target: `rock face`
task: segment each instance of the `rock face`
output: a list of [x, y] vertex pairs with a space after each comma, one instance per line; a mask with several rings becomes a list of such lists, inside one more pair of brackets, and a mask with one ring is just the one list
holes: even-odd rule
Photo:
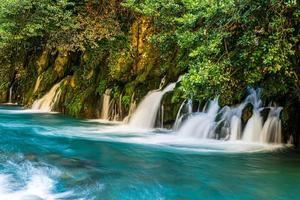
[[[130, 22], [122, 25], [125, 29], [124, 34], [124, 39], [116, 44], [100, 46], [82, 51], [67, 51], [59, 47], [48, 48], [46, 45], [35, 51], [25, 52], [18, 59], [19, 67], [5, 67], [6, 71], [0, 71], [0, 74], [12, 74], [12, 76], [7, 76], [0, 88], [0, 102], [7, 102], [9, 89], [14, 82], [13, 93], [14, 91], [13, 101], [31, 108], [34, 101], [41, 98], [50, 91], [53, 86], [60, 82], [64, 82], [60, 85], [61, 93], [54, 110], [77, 117], [94, 118], [101, 118], [104, 112], [106, 120], [122, 120], [129, 114], [133, 112], [136, 104], [146, 95], [148, 91], [158, 88], [162, 78], [166, 77], [166, 81], [164, 85], [177, 79], [181, 70], [174, 70], [174, 65], [171, 61], [161, 60], [160, 51], [149, 43], [149, 39], [155, 31], [152, 24], [151, 20], [146, 17], [140, 16], [133, 18]], [[168, 111], [172, 108], [171, 96], [167, 98], [168, 102], [164, 107]], [[166, 118], [169, 122], [172, 117], [168, 115]], [[164, 67], [160, 67], [163, 61]], [[108, 94], [104, 91], [110, 91]], [[7, 60], [8, 65], [11, 63]]]

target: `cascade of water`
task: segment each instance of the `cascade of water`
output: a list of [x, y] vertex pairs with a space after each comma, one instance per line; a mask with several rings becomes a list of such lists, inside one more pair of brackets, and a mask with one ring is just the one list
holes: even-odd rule
[[245, 104], [249, 103], [253, 105], [253, 110], [258, 110], [262, 107], [261, 94], [261, 89], [258, 89], [254, 90], [253, 88], [249, 88], [248, 91], [249, 91], [249, 95], [247, 97], [244, 102]]
[[160, 115], [161, 119], [160, 120], [160, 127], [163, 128], [164, 126], [164, 107], [162, 104], [161, 106], [160, 113], [161, 111]]
[[179, 109], [177, 113], [175, 122], [173, 128], [173, 130], [178, 130], [182, 122], [184, 117], [189, 116], [191, 113], [192, 115], [193, 109], [193, 101], [190, 99], [186, 100], [188, 101], [184, 100]]
[[[113, 121], [118, 121], [120, 118], [122, 114], [121, 107], [117, 100], [112, 100], [110, 108], [111, 108], [110, 111], [111, 109], [110, 119]], [[120, 95], [119, 100], [120, 102], [120, 98], [122, 98]]]
[[136, 102], [134, 98], [135, 94], [133, 94], [131, 98], [128, 116], [127, 116], [123, 119], [123, 123], [127, 123], [125, 124], [129, 123], [130, 115], [131, 117], [136, 109]]
[[187, 106], [188, 115], [189, 113], [190, 115], [193, 111], [193, 101], [190, 99], [189, 99], [186, 106]]
[[230, 125], [230, 140], [239, 140], [241, 137], [242, 126], [242, 122], [240, 117], [236, 115], [235, 115], [231, 118]]
[[259, 111], [253, 110], [253, 114], [251, 118], [248, 121], [246, 125], [245, 129], [243, 133], [243, 141], [248, 142], [260, 142], [260, 136], [262, 129], [262, 122], [263, 124], [262, 118]]
[[8, 103], [11, 104], [12, 102], [13, 89], [13, 85], [12, 84], [9, 90], [9, 96]]
[[209, 103], [207, 111], [194, 113], [185, 121], [179, 129], [178, 131], [178, 135], [190, 137], [203, 138], [214, 138], [215, 136], [215, 132], [216, 124], [215, 119], [217, 115], [219, 109], [218, 100], [216, 99]]
[[262, 107], [262, 102], [260, 98], [260, 93], [261, 93], [260, 89], [254, 90], [255, 89], [251, 89], [249, 90], [250, 94], [247, 98], [246, 97], [245, 104], [249, 103], [253, 105], [253, 112], [252, 116], [248, 121], [246, 125], [245, 129], [243, 133], [243, 141], [248, 142], [260, 142], [260, 133], [261, 135], [263, 121], [260, 111]]
[[35, 110], [40, 110], [44, 112], [48, 112], [53, 111], [55, 105], [57, 101], [60, 97], [61, 91], [60, 86], [61, 82], [59, 82], [52, 87], [50, 91], [41, 98], [33, 102], [32, 109]]
[[281, 143], [282, 141], [282, 136], [281, 129], [282, 129], [281, 125], [280, 114], [282, 110], [282, 107], [271, 107], [269, 113], [268, 117], [262, 129], [260, 141], [264, 143]]
[[110, 97], [111, 91], [112, 90], [109, 89], [105, 90], [105, 92], [102, 97], [102, 104], [101, 115], [101, 119], [109, 120], [110, 118], [109, 114], [110, 112]]
[[184, 115], [182, 115], [182, 111], [184, 107], [186, 104], [186, 100], [184, 100], [181, 105], [177, 113], [175, 121], [173, 128], [173, 130], [178, 130], [179, 127], [182, 121], [182, 119]]
[[225, 106], [222, 110], [221, 109], [222, 117], [220, 121], [224, 122], [225, 126], [228, 126], [228, 130], [226, 134], [226, 137], [233, 141], [241, 139], [242, 129], [242, 122], [241, 120], [242, 112], [246, 104], [244, 103], [243, 103], [236, 107], [231, 107]]
[[156, 90], [149, 92], [146, 96], [138, 106], [135, 112], [131, 118], [130, 117], [129, 125], [131, 126], [143, 128], [153, 128], [155, 125], [155, 123], [158, 111], [160, 107], [161, 101], [164, 95], [168, 92], [169, 92], [173, 91], [176, 85], [176, 83], [171, 83], [162, 90]]
[[39, 75], [36, 81], [35, 86], [33, 92], [34, 93], [36, 93], [38, 91], [41, 81], [43, 77], [42, 75]]
[[122, 93], [119, 97], [118, 108], [118, 112], [119, 114], [117, 120], [121, 120], [123, 117], [123, 113], [122, 102], [123, 98]]
[[[182, 111], [185, 106], [189, 111], [189, 103], [183, 102], [177, 114], [174, 130], [176, 130], [179, 126], [178, 135], [200, 138], [225, 138], [233, 141], [240, 140], [247, 142], [266, 143], [282, 143], [281, 123], [280, 116], [282, 109], [281, 107], [269, 107], [270, 111], [267, 119], [263, 126], [263, 118], [260, 113], [263, 108], [261, 99], [260, 98], [260, 90], [249, 89], [250, 94], [243, 103], [235, 107], [230, 107], [226, 106], [218, 112], [219, 108], [217, 100], [207, 103], [204, 107], [203, 112], [198, 112], [189, 114], [187, 120], [186, 119], [180, 127], [180, 125], [183, 119]], [[244, 131], [242, 133], [242, 115], [244, 108], [249, 104], [253, 105], [253, 114], [246, 124]]]
[[293, 134], [292, 136], [291, 134], [287, 142], [288, 145], [291, 145], [295, 143], [294, 140]]

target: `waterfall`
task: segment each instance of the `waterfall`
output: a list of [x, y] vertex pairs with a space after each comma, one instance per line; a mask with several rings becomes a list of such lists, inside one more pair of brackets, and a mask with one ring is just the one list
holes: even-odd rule
[[6, 104], [9, 105], [17, 105], [17, 103], [13, 103], [13, 89], [15, 82], [13, 82], [10, 87], [8, 91], [7, 102]]
[[211, 101], [206, 112], [199, 112], [191, 114], [188, 118], [182, 125], [179, 129], [178, 131], [178, 135], [179, 135], [187, 137], [192, 137], [205, 139], [206, 138], [214, 138], [215, 136], [215, 132], [216, 124], [215, 120], [219, 109], [218, 100], [216, 99], [212, 101]]
[[185, 117], [191, 114], [192, 114], [193, 108], [193, 101], [190, 99], [186, 100], [188, 101], [184, 100], [179, 109], [176, 116], [175, 122], [173, 128], [173, 130], [178, 130], [184, 118]]
[[134, 93], [131, 97], [131, 99], [130, 103], [128, 116], [127, 116], [123, 119], [123, 123], [129, 124], [127, 123], [129, 123], [130, 115], [131, 117], [136, 109], [136, 101], [134, 99], [135, 94]]
[[281, 129], [282, 129], [281, 125], [280, 114], [282, 110], [282, 107], [271, 107], [269, 113], [268, 117], [262, 129], [261, 136], [261, 142], [268, 143], [268, 142], [275, 143], [281, 143], [282, 141], [282, 136]]
[[175, 121], [173, 128], [173, 130], [178, 130], [180, 125], [182, 122], [183, 116], [185, 115], [182, 115], [182, 111], [184, 107], [186, 104], [186, 100], [184, 100], [181, 105], [177, 113]]
[[242, 112], [245, 107], [245, 105], [247, 104], [243, 103], [238, 106], [232, 107], [226, 106], [220, 111], [221, 115], [222, 113], [220, 122], [223, 122], [223, 126], [225, 127], [226, 131], [224, 135], [228, 138], [233, 141], [238, 140], [240, 140], [242, 135], [242, 122], [241, 118], [242, 116]]
[[186, 106], [187, 106], [188, 115], [189, 113], [190, 115], [193, 111], [193, 101], [190, 99], [189, 99]]
[[239, 140], [241, 137], [242, 125], [241, 118], [239, 116], [235, 115], [234, 115], [231, 120], [230, 123], [230, 140]]
[[[185, 100], [181, 105], [177, 114], [174, 128], [177, 132], [177, 135], [205, 139], [210, 138], [217, 138], [234, 141], [241, 140], [245, 142], [258, 143], [264, 144], [269, 143], [282, 143], [282, 131], [280, 116], [283, 107], [270, 106], [268, 107], [262, 107], [262, 102], [260, 98], [260, 90], [249, 89], [250, 94], [246, 98], [240, 105], [232, 107], [226, 106], [219, 111], [218, 101], [216, 100], [210, 102], [204, 106], [203, 112], [195, 112], [190, 114], [193, 105]], [[248, 104], [253, 105], [252, 115], [247, 122], [243, 132], [242, 129], [242, 120], [241, 120], [243, 111]], [[261, 114], [262, 109], [270, 109], [269, 114], [264, 124], [263, 122], [263, 118]]]
[[292, 136], [291, 134], [287, 142], [288, 145], [291, 145], [295, 143], [294, 140], [293, 134]]
[[56, 84], [50, 89], [50, 91], [41, 98], [33, 102], [32, 109], [35, 110], [39, 110], [45, 112], [50, 112], [54, 110], [54, 107], [57, 101], [60, 97], [61, 91], [60, 86], [61, 82], [60, 82]]
[[243, 135], [243, 141], [248, 142], [260, 142], [260, 136], [262, 129], [262, 122], [263, 124], [262, 118], [259, 111], [254, 110], [253, 113], [252, 117], [249, 119], [246, 125]]
[[262, 102], [260, 98], [261, 89], [260, 91], [260, 89], [254, 90], [255, 89], [250, 89], [250, 95], [246, 98], [245, 102], [246, 104], [248, 103], [252, 104], [253, 108], [253, 113], [251, 117], [248, 121], [246, 125], [245, 129], [243, 133], [243, 141], [248, 142], [260, 142], [260, 137], [262, 129], [263, 121], [260, 111], [262, 108]]
[[146, 96], [138, 106], [135, 112], [132, 116], [129, 121], [129, 125], [131, 126], [150, 129], [154, 127], [155, 125], [157, 115], [160, 108], [161, 101], [164, 95], [169, 92], [173, 91], [176, 85], [176, 83], [171, 83], [162, 90], [156, 90], [149, 92]]
[[13, 90], [13, 86], [12, 84], [9, 90], [9, 96], [8, 103], [11, 104], [12, 104], [12, 98]]
[[261, 94], [261, 89], [257, 89], [255, 90], [252, 88], [250, 88], [249, 90], [248, 88], [249, 94], [246, 98], [244, 103], [246, 104], [249, 103], [253, 105], [253, 110], [258, 110], [262, 107]]
[[103, 95], [102, 98], [102, 104], [101, 115], [101, 119], [109, 120], [110, 118], [109, 114], [110, 112], [110, 98], [111, 90], [109, 89], [107, 89]]
[[38, 90], [43, 76], [41, 75], [39, 76], [37, 77], [39, 78], [37, 78], [33, 92], [34, 93], [36, 93]]
[[160, 114], [160, 127], [163, 128], [164, 126], [164, 107], [165, 106], [161, 105]]

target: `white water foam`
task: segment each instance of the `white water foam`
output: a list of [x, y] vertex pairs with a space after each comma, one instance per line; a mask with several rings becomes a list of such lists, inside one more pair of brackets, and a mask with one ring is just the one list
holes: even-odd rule
[[84, 128], [80, 129], [74, 127], [74, 129], [66, 130], [62, 133], [61, 131], [47, 132], [43, 133], [43, 135], [48, 135], [62, 137], [78, 138], [87, 140], [102, 141], [126, 143], [143, 145], [152, 146], [156, 148], [165, 149], [169, 149], [170, 151], [193, 152], [203, 153], [204, 152], [233, 153], [248, 153], [257, 152], [274, 151], [278, 149], [284, 148], [286, 146], [279, 144], [268, 144], [245, 142], [240, 140], [238, 141], [229, 141], [210, 139], [197, 139], [189, 137], [185, 137], [184, 135], [179, 135], [173, 132], [169, 131], [162, 132], [157, 130], [138, 129], [123, 125], [118, 126], [106, 127], [102, 129], [96, 129], [92, 130], [91, 128], [88, 130]]
[[20, 180], [15, 180], [14, 176], [9, 174], [0, 174], [0, 199], [3, 200], [54, 200], [66, 198], [71, 196], [73, 192], [69, 192], [57, 193], [53, 192], [56, 181], [49, 177], [45, 171], [34, 168], [27, 164], [26, 168], [18, 168], [19, 172], [18, 173], [18, 177], [22, 177], [23, 180], [21, 182], [25, 180], [27, 182], [20, 187]]

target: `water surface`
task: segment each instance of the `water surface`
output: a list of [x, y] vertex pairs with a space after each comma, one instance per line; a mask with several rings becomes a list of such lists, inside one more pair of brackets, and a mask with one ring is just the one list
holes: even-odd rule
[[300, 158], [299, 153], [285, 147], [263, 146], [256, 144], [244, 144], [236, 142], [198, 141], [194, 139], [180, 138], [175, 133], [160, 130], [152, 131], [138, 130], [117, 125], [105, 124], [93, 121], [72, 119], [58, 114], [42, 113], [36, 113], [13, 106], [0, 106], [0, 200], [23, 200], [58, 199], [75, 200], [80, 199], [87, 200], [116, 199], [129, 200], [143, 199], [147, 200], [168, 199], [180, 200], [184, 199], [231, 200], [274, 199], [272, 200], [297, 199], [300, 187]]

